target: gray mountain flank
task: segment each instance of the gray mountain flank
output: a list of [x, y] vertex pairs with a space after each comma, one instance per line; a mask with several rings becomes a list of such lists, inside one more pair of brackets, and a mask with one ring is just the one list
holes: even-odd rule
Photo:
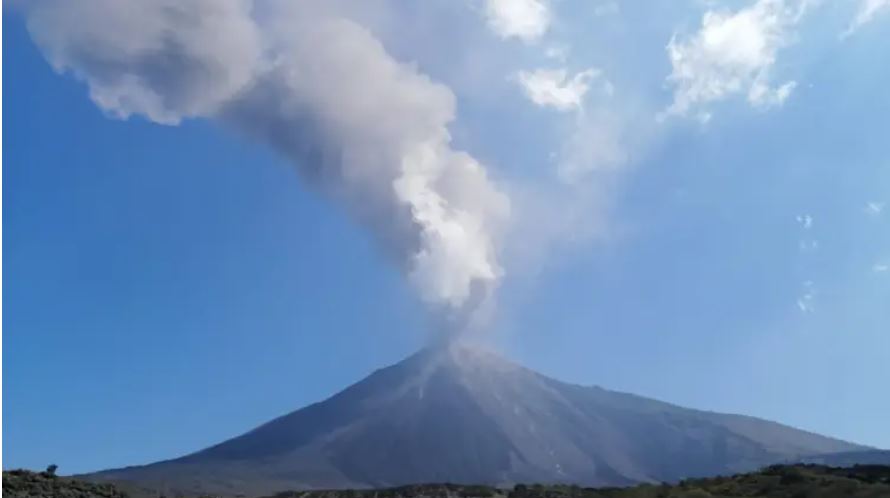
[[563, 383], [515, 364], [493, 354], [457, 345], [444, 345], [422, 351], [390, 367], [383, 368], [328, 399], [273, 420], [242, 435], [184, 457], [143, 466], [104, 471], [88, 476], [96, 480], [126, 481], [162, 491], [254, 495], [291, 489], [384, 487], [415, 483], [450, 482], [506, 485], [519, 482], [572, 483], [593, 486], [616, 486], [749, 471], [774, 463], [870, 449], [758, 418], [693, 410], [625, 393]]

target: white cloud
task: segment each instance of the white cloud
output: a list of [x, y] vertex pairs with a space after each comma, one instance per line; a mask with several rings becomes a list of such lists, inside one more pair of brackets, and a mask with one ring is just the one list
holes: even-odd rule
[[[811, 238], [804, 238], [799, 241], [798, 245], [801, 252], [814, 252], [818, 250], [820, 245], [818, 240]], [[814, 220], [812, 216], [808, 214], [801, 214], [796, 217], [796, 220], [804, 231], [809, 231], [813, 226]]]
[[813, 296], [810, 294], [805, 294], [798, 299], [796, 303], [799, 309], [803, 313], [808, 314], [814, 312], [815, 308], [813, 304]]
[[612, 170], [626, 163], [628, 156], [622, 135], [626, 130], [624, 120], [614, 112], [610, 112], [603, 106], [585, 106], [585, 99], [595, 81], [598, 96], [608, 98], [613, 97], [614, 89], [611, 83], [603, 77], [599, 69], [590, 68], [570, 76], [566, 69], [538, 69], [530, 72], [521, 71], [516, 78], [529, 100], [540, 107], [551, 108], [561, 112], [572, 112], [575, 127], [566, 138], [559, 153], [553, 153], [557, 161], [557, 174], [562, 183], [575, 184], [590, 172]]
[[[581, 108], [584, 97], [590, 89], [590, 85], [593, 80], [599, 77], [601, 73], [598, 69], [591, 68], [577, 73], [570, 77], [566, 69], [538, 69], [531, 71], [520, 71], [517, 76], [518, 81], [527, 97], [535, 104], [542, 107], [550, 107], [559, 111], [576, 111]], [[604, 87], [607, 92], [611, 92], [611, 85], [605, 82]]]
[[860, 5], [856, 15], [846, 30], [841, 35], [842, 39], [850, 36], [864, 25], [874, 20], [878, 15], [883, 14], [890, 10], [890, 0], [860, 0]]
[[811, 281], [804, 281], [802, 287], [802, 293], [796, 302], [797, 307], [802, 313], [807, 314], [813, 313], [815, 310], [815, 301], [816, 291], [814, 283]]
[[547, 0], [486, 0], [485, 8], [488, 24], [493, 31], [503, 38], [518, 38], [529, 43], [539, 40], [548, 30], [551, 20], [550, 8]]
[[883, 263], [876, 263], [872, 268], [873, 272], [876, 273], [885, 273], [890, 272], [890, 265]]
[[797, 215], [796, 219], [799, 224], [801, 224], [802, 228], [806, 230], [810, 229], [812, 227], [814, 220], [812, 216], [808, 214]]
[[885, 202], [880, 202], [875, 201], [866, 203], [865, 212], [868, 214], [875, 216], [881, 215], [885, 206]]
[[797, 86], [797, 82], [791, 81], [785, 83], [774, 89], [772, 89], [758, 77], [749, 89], [748, 98], [749, 102], [756, 107], [761, 108], [767, 108], [777, 106], [781, 106]]
[[709, 10], [703, 16], [701, 29], [691, 37], [681, 38], [675, 34], [668, 43], [667, 50], [673, 71], [666, 80], [674, 87], [673, 103], [659, 116], [696, 114], [705, 123], [710, 117], [707, 105], [735, 95], [745, 94], [748, 101], [753, 107], [766, 108], [782, 105], [798, 84], [794, 81], [788, 81], [776, 87], [770, 85], [770, 72], [776, 61], [778, 51], [791, 42], [791, 30], [798, 22], [808, 4], [807, 0], [758, 0], [753, 5], [735, 12]]

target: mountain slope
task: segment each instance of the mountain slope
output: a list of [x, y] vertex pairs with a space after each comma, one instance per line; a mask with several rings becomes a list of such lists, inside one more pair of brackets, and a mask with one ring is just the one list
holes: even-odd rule
[[536, 482], [568, 482], [589, 485], [623, 485], [749, 471], [767, 464], [815, 455], [865, 449], [855, 445], [755, 418], [698, 411], [628, 394], [561, 383], [487, 353], [452, 345], [425, 350], [395, 365], [380, 370], [329, 399], [271, 421], [243, 435], [185, 457], [145, 466], [107, 471], [89, 476], [95, 479], [132, 481], [162, 489], [237, 494], [269, 493], [285, 489], [389, 486], [425, 482], [489, 483]]

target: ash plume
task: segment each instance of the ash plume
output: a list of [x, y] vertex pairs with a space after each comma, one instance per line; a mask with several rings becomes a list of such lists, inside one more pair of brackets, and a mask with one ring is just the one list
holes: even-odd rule
[[306, 181], [327, 194], [373, 234], [434, 311], [447, 317], [447, 323], [462, 324], [487, 300], [504, 272], [498, 258], [500, 240], [510, 213], [510, 199], [492, 183], [484, 166], [470, 155], [452, 147], [448, 126], [455, 118], [455, 96], [447, 86], [436, 83], [412, 66], [395, 60], [370, 31], [333, 9], [305, 1], [257, 3], [247, 0], [41, 0], [26, 6], [28, 29], [49, 62], [58, 72], [69, 72], [87, 84], [92, 100], [109, 116], [124, 119], [137, 114], [160, 124], [175, 125], [190, 118], [209, 118], [274, 148], [297, 167]]

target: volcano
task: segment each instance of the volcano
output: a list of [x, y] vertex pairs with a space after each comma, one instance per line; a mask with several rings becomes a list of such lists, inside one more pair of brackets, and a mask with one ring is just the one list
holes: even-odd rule
[[125, 481], [169, 494], [174, 492], [254, 495], [291, 489], [380, 487], [433, 482], [508, 484], [520, 482], [571, 483], [594, 486], [616, 486], [749, 471], [776, 462], [864, 450], [868, 448], [756, 418], [695, 410], [604, 388], [566, 384], [525, 368], [492, 353], [451, 344], [423, 350], [397, 364], [380, 370], [328, 399], [273, 420], [242, 435], [184, 457], [143, 466], [104, 471], [88, 476], [96, 480]]

